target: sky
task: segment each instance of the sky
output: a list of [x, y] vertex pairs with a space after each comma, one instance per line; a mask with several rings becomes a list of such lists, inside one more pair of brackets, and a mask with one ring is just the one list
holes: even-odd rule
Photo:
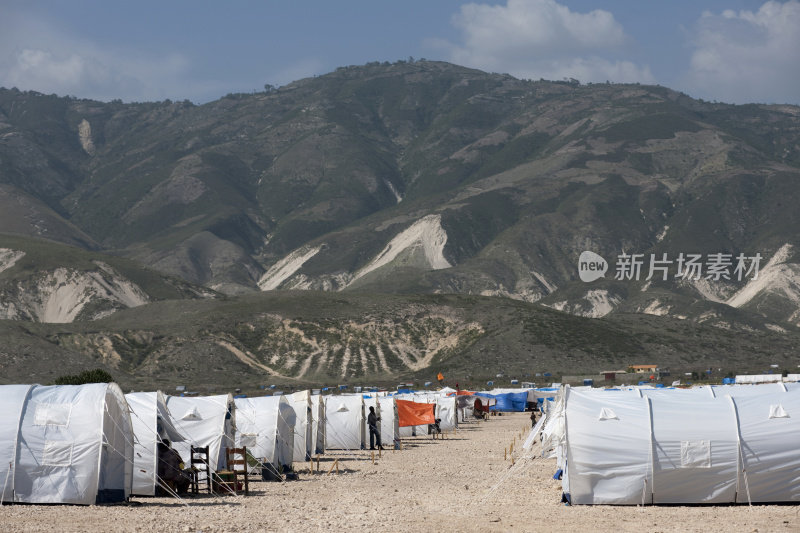
[[500, 1], [410, 0], [395, 1], [359, 0], [285, 0], [237, 1], [173, 0], [122, 2], [103, 0], [0, 0], [0, 87], [107, 101], [143, 102], [170, 99], [206, 103], [230, 93], [261, 91], [267, 83], [278, 87], [302, 78], [323, 74], [344, 66], [412, 58], [445, 61], [490, 72], [507, 73], [519, 78], [559, 80], [572, 77], [584, 82], [635, 82], [663, 85], [706, 100], [733, 103], [800, 103], [800, 0], [504, 0]]

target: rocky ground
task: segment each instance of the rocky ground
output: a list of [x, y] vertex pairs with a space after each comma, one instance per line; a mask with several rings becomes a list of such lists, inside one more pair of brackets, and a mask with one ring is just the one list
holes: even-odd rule
[[[0, 507], [0, 531], [174, 532], [325, 531], [581, 531], [735, 531], [739, 532], [792, 531], [800, 530], [800, 509], [799, 505], [660, 507], [565, 506], [560, 501], [560, 483], [552, 479], [555, 461], [520, 457], [521, 437], [530, 424], [526, 414], [515, 414], [462, 425], [456, 434], [435, 441], [427, 437], [403, 439], [403, 451], [386, 451], [373, 462], [369, 451], [325, 454], [320, 464], [320, 473], [308, 474], [308, 464], [296, 463], [300, 480], [284, 483], [251, 482], [251, 496], [198, 496], [178, 500], [171, 498], [134, 498], [132, 504], [116, 506], [57, 506], [7, 505]], [[339, 458], [340, 474], [327, 474], [335, 458]], [[514, 442], [514, 452], [504, 459], [504, 452]]]

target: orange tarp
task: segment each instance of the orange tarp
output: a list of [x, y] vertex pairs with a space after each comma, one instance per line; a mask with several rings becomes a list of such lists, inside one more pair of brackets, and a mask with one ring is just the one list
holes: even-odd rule
[[397, 399], [396, 402], [398, 414], [399, 426], [402, 427], [415, 426], [435, 423], [434, 410], [435, 404], [426, 404]]

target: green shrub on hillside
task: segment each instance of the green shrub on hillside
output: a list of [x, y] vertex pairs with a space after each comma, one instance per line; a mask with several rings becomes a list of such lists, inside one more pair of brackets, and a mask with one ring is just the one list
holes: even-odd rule
[[75, 375], [66, 375], [58, 377], [55, 381], [54, 385], [79, 385], [93, 383], [109, 383], [114, 381], [113, 377], [106, 371], [98, 368], [99, 369], [87, 370]]

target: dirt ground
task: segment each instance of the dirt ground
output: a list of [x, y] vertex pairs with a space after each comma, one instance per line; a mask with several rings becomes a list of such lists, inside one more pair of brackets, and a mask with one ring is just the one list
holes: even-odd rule
[[[320, 473], [308, 474], [308, 463], [295, 463], [300, 480], [283, 483], [252, 482], [250, 496], [196, 496], [182, 499], [135, 497], [129, 505], [80, 507], [70, 506], [7, 505], [0, 507], [0, 531], [172, 532], [345, 531], [618, 531], [655, 532], [660, 531], [733, 532], [800, 531], [800, 505], [656, 507], [566, 506], [560, 502], [560, 483], [551, 479], [556, 466], [553, 460], [521, 458], [517, 450], [530, 424], [527, 414], [519, 413], [463, 424], [457, 432], [440, 441], [424, 437], [403, 439], [403, 451], [386, 451], [373, 462], [369, 451], [328, 453], [322, 457]], [[327, 474], [334, 459], [339, 458], [340, 474]], [[503, 454], [514, 441], [514, 466]]]

